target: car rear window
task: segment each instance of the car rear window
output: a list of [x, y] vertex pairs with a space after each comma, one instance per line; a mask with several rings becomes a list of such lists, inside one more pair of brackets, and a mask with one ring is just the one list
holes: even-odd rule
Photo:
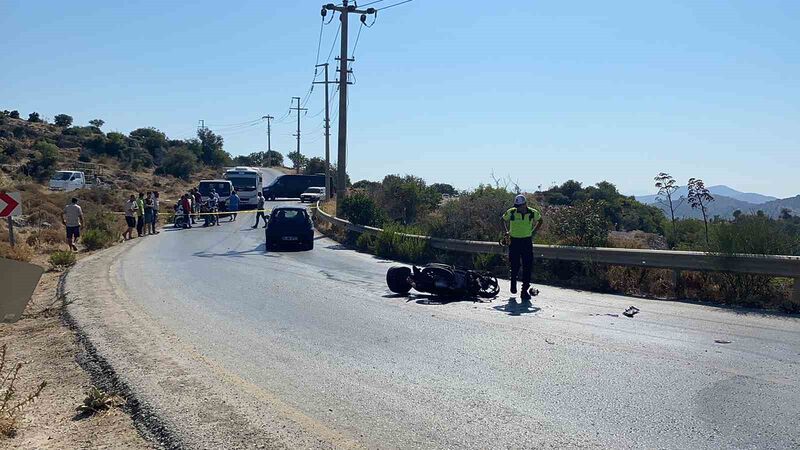
[[273, 219], [276, 223], [287, 223], [291, 222], [298, 223], [303, 223], [307, 220], [307, 216], [305, 211], [299, 210], [280, 209], [280, 210], [275, 211]]

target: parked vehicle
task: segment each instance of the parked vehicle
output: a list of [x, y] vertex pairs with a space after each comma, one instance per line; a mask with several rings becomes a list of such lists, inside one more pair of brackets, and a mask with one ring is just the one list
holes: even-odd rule
[[325, 176], [321, 174], [319, 175], [283, 175], [277, 178], [270, 184], [263, 189], [263, 195], [268, 200], [275, 200], [278, 198], [300, 198], [302, 194], [310, 187], [315, 186], [325, 186]]
[[306, 191], [301, 194], [300, 199], [301, 203], [308, 202], [316, 202], [325, 199], [325, 187], [309, 187]]
[[56, 191], [66, 191], [66, 192], [92, 187], [83, 171], [76, 171], [66, 170], [64, 171], [58, 171], [53, 175], [49, 181], [49, 189]]
[[294, 206], [286, 206], [274, 208], [269, 216], [265, 233], [266, 248], [269, 250], [284, 245], [289, 245], [298, 247], [304, 250], [312, 250], [314, 246], [314, 234], [312, 221], [310, 216], [304, 207]]
[[201, 195], [202, 200], [204, 203], [208, 201], [211, 189], [213, 188], [220, 198], [220, 203], [226, 203], [232, 192], [233, 186], [232, 181], [216, 179], [214, 180], [202, 180], [199, 182], [198, 189]]
[[401, 266], [395, 266], [388, 269], [386, 277], [387, 285], [392, 292], [405, 295], [413, 288], [419, 291], [450, 298], [495, 298], [499, 292], [498, 280], [487, 272], [459, 269], [449, 265], [432, 263], [420, 268], [416, 266], [412, 268]]
[[257, 194], [263, 187], [263, 176], [261, 171], [257, 168], [245, 167], [236, 167], [231, 169], [226, 170], [224, 178], [230, 181], [240, 197], [239, 209], [256, 208], [258, 202], [257, 198]]

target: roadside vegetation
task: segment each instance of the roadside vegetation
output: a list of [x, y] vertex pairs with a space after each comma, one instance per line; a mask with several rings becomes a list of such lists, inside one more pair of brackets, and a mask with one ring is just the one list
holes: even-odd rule
[[[544, 224], [534, 241], [539, 244], [627, 248], [691, 250], [725, 254], [747, 253], [754, 254], [800, 255], [800, 218], [785, 210], [779, 218], [773, 219], [760, 212], [753, 215], [737, 213], [731, 221], [709, 216], [703, 220], [667, 218], [659, 207], [638, 203], [633, 197], [622, 195], [613, 184], [605, 181], [589, 187], [571, 179], [560, 185], [526, 194], [530, 205], [543, 212]], [[342, 203], [343, 218], [355, 223], [385, 229], [379, 236], [355, 235], [339, 232], [338, 238], [363, 251], [412, 263], [437, 261], [486, 270], [505, 277], [507, 270], [504, 258], [496, 255], [468, 255], [438, 251], [434, 253], [421, 240], [399, 237], [396, 233], [414, 234], [466, 240], [497, 241], [502, 235], [501, 215], [521, 189], [509, 180], [494, 178], [494, 182], [466, 192], [458, 192], [447, 184], [429, 184], [415, 176], [388, 175], [381, 182], [362, 180], [352, 184], [352, 193]], [[791, 280], [764, 276], [684, 272], [676, 287], [670, 270], [630, 268], [576, 262], [537, 260], [533, 274], [537, 282], [586, 289], [660, 298], [672, 298], [678, 290], [680, 297], [727, 304], [772, 308], [795, 312], [800, 311], [800, 306], [790, 300]], [[705, 208], [713, 199], [699, 179], [693, 179], [690, 199], [670, 199], [675, 203], [688, 201], [696, 208]], [[656, 181], [671, 195], [675, 190], [668, 174], [660, 174]], [[336, 209], [324, 204], [325, 211], [331, 212]]]

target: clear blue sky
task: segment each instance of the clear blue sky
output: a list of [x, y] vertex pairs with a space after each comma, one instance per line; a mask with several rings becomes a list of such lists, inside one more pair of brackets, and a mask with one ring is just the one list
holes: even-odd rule
[[[350, 90], [349, 171], [353, 179], [381, 179], [386, 173], [416, 174], [431, 182], [449, 182], [464, 189], [490, 180], [489, 174], [510, 175], [528, 190], [573, 178], [589, 184], [608, 179], [629, 195], [652, 192], [652, 176], [666, 170], [683, 182], [690, 177], [702, 177], [706, 182], [783, 197], [800, 194], [800, 1], [550, 1], [510, 0], [499, 2], [417, 0], [379, 13], [375, 27], [363, 29], [353, 66], [357, 83]], [[266, 149], [265, 125], [222, 128], [268, 115], [284, 117], [292, 96], [305, 96], [314, 71], [320, 23], [320, 1], [199, 1], [186, 4], [170, 1], [42, 1], [0, 0], [0, 108], [52, 116], [66, 112], [82, 124], [95, 117], [106, 120], [105, 131], [155, 126], [173, 137], [191, 137], [200, 118], [225, 138], [225, 149], [236, 155]], [[321, 123], [322, 89], [318, 85], [308, 102], [309, 114], [303, 118], [303, 153], [314, 157], [324, 154]], [[273, 127], [273, 147], [284, 153], [294, 150], [293, 117]], [[320, 60], [326, 60], [338, 22], [325, 26]], [[389, 5], [399, 0], [386, 0], [374, 6]], [[351, 43], [359, 29], [351, 28]]]

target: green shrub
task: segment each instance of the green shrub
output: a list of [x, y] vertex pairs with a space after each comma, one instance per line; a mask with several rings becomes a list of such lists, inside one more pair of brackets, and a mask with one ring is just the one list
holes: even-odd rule
[[352, 223], [361, 225], [378, 227], [382, 224], [384, 220], [382, 211], [377, 207], [375, 203], [366, 193], [356, 192], [342, 200], [341, 207], [342, 214], [344, 218]]
[[75, 264], [76, 260], [75, 254], [71, 251], [57, 251], [50, 255], [49, 262], [53, 268], [62, 268], [69, 267]]
[[359, 250], [364, 251], [370, 252], [374, 251], [374, 249], [376, 238], [372, 235], [364, 233], [358, 236], [356, 240], [356, 246]]
[[102, 230], [94, 229], [89, 229], [82, 234], [82, 244], [89, 250], [97, 250], [110, 246], [114, 239], [113, 239], [112, 235]]
[[596, 202], [592, 200], [587, 200], [574, 205], [554, 208], [548, 213], [548, 232], [557, 237], [562, 245], [569, 245], [589, 247], [602, 247], [607, 245], [609, 224], [602, 211], [602, 202]]
[[410, 262], [425, 262], [429, 254], [429, 246], [427, 240], [405, 236], [401, 234], [425, 235], [420, 229], [413, 227], [406, 227], [395, 224], [387, 224], [384, 229], [377, 237], [374, 242], [374, 251], [377, 256], [388, 258], [393, 258]]

